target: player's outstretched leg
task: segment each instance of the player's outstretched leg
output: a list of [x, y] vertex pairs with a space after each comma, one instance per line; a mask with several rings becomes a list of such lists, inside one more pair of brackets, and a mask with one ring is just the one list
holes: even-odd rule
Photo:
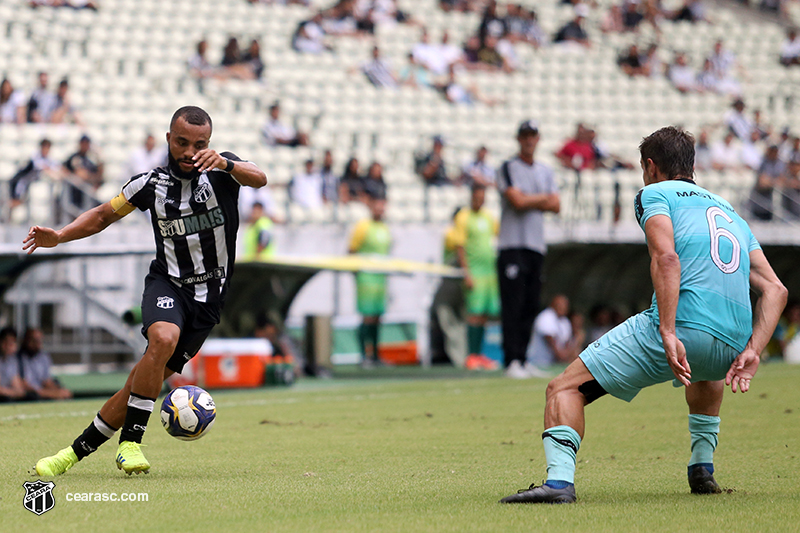
[[141, 442], [148, 422], [164, 380], [166, 364], [174, 352], [180, 337], [180, 329], [177, 325], [166, 322], [156, 322], [147, 329], [148, 347], [142, 359], [139, 363], [131, 385], [124, 422], [121, 433], [116, 459], [116, 466], [128, 474], [148, 472], [151, 466], [141, 451]]
[[705, 381], [691, 384], [686, 390], [686, 399], [690, 409], [689, 422], [692, 455], [688, 467], [688, 483], [693, 494], [715, 494], [720, 493], [721, 489], [714, 478], [713, 455], [718, 443], [718, 438], [720, 419], [718, 415], [724, 391], [724, 382], [720, 381], [714, 382]]
[[548, 386], [545, 413], [545, 431], [542, 436], [547, 464], [547, 481], [541, 486], [533, 485], [501, 500], [501, 503], [573, 503], [577, 500], [574, 485], [574, 476], [576, 461], [576, 455], [580, 447], [585, 425], [584, 408], [588, 402], [586, 397], [579, 387], [595, 380], [581, 360], [577, 358], [563, 373], [552, 380]]

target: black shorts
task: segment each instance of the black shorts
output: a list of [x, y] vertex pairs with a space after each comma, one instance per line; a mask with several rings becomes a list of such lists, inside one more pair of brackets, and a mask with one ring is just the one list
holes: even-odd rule
[[145, 280], [145, 286], [142, 299], [142, 333], [147, 339], [147, 330], [154, 322], [168, 322], [179, 326], [181, 333], [175, 351], [166, 364], [166, 368], [181, 374], [184, 365], [197, 353], [215, 325], [218, 324], [221, 310], [219, 305], [197, 302], [186, 292], [172, 282], [149, 273]]

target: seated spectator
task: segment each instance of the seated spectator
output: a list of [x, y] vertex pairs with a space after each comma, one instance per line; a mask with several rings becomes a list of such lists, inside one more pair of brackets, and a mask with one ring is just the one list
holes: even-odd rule
[[147, 172], [158, 167], [166, 166], [167, 160], [167, 147], [164, 145], [157, 147], [155, 139], [152, 134], [147, 134], [143, 146], [135, 149], [131, 154], [124, 169], [122, 177], [126, 180], [134, 176]]
[[201, 79], [212, 77], [221, 77], [215, 67], [211, 66], [206, 57], [207, 49], [208, 45], [206, 40], [200, 40], [196, 46], [196, 53], [188, 61], [188, 66], [190, 75], [196, 78]]
[[709, 21], [706, 16], [706, 12], [705, 8], [700, 0], [684, 0], [683, 6], [671, 14], [669, 18], [673, 21], [684, 21], [692, 23], [704, 21], [707, 22]]
[[104, 183], [104, 164], [98, 153], [93, 147], [90, 139], [87, 135], [83, 135], [79, 141], [78, 150], [67, 159], [64, 163], [64, 168], [73, 176], [73, 180], [91, 188], [94, 192]]
[[592, 128], [578, 123], [575, 137], [567, 140], [560, 150], [554, 153], [564, 167], [575, 170], [587, 170], [596, 168], [597, 158], [597, 154], [592, 142], [593, 132]]
[[478, 60], [491, 70], [501, 70], [507, 73], [511, 73], [515, 70], [515, 66], [508, 56], [501, 53], [499, 46], [499, 42], [496, 37], [489, 35], [485, 39], [483, 47], [478, 51]]
[[708, 92], [717, 93], [719, 90], [720, 81], [710, 59], [706, 59], [702, 70], [698, 74], [696, 82], [696, 87], [699, 92]]
[[462, 173], [459, 181], [463, 184], [470, 187], [474, 184], [484, 187], [490, 187], [495, 185], [496, 172], [494, 168], [487, 163], [488, 149], [484, 146], [480, 146], [476, 152], [475, 159], [471, 162], [465, 165], [462, 169]]
[[787, 67], [795, 65], [800, 65], [800, 37], [796, 28], [790, 28], [787, 32], [787, 39], [781, 44], [779, 61], [782, 65]]
[[440, 65], [436, 65], [438, 69], [432, 69], [432, 72], [437, 75], [446, 74], [451, 66], [459, 64], [463, 61], [463, 53], [462, 49], [455, 45], [450, 44], [449, 32], [444, 31], [439, 45], [436, 49], [436, 54], [439, 60]]
[[463, 56], [465, 67], [469, 69], [478, 69], [483, 68], [478, 55], [481, 49], [480, 41], [477, 35], [474, 35], [469, 37], [462, 47]]
[[668, 69], [668, 78], [675, 88], [682, 93], [692, 92], [696, 90], [696, 75], [693, 69], [688, 65], [688, 61], [684, 53], [677, 53], [673, 63]]
[[556, 364], [568, 364], [576, 358], [582, 347], [586, 335], [581, 328], [573, 333], [572, 323], [569, 318], [569, 299], [563, 295], [556, 295], [551, 301], [550, 305], [538, 315], [534, 323], [532, 339], [526, 355], [526, 369], [534, 376], [536, 369], [540, 371]]
[[403, 85], [410, 86], [416, 88], [429, 88], [433, 87], [431, 77], [427, 69], [418, 63], [415, 59], [413, 53], [409, 53], [407, 57], [408, 63], [399, 74], [399, 82]]
[[486, 46], [487, 37], [491, 36], [498, 40], [504, 37], [508, 31], [505, 20], [498, 15], [497, 10], [497, 5], [495, 0], [489, 0], [484, 11], [480, 26], [479, 27], [478, 34], [482, 47]]
[[609, 8], [608, 12], [604, 15], [600, 25], [600, 28], [603, 33], [620, 33], [624, 31], [625, 27], [623, 19], [622, 9], [620, 5], [614, 4]]
[[773, 129], [771, 125], [763, 121], [762, 115], [760, 109], [755, 109], [753, 113], [752, 129], [758, 133], [760, 140], [765, 140], [769, 138], [772, 134]]
[[522, 41], [525, 41], [525, 29], [526, 21], [524, 15], [524, 7], [520, 4], [506, 3], [504, 22], [506, 29], [505, 38], [514, 43]]
[[9, 326], [0, 330], [0, 402], [5, 402], [19, 400], [23, 399], [25, 395], [24, 385], [19, 374], [19, 362], [17, 356], [17, 338], [15, 330]]
[[624, 73], [631, 77], [633, 77], [645, 74], [645, 71], [641, 56], [639, 52], [636, 44], [631, 44], [626, 52], [620, 55], [617, 61], [618, 65], [620, 66]]
[[279, 103], [275, 102], [269, 108], [270, 117], [266, 124], [262, 127], [262, 135], [267, 145], [274, 146], [279, 145], [292, 147], [303, 146], [307, 146], [309, 143], [307, 135], [301, 132], [297, 132], [294, 128], [280, 121], [280, 108]]
[[26, 165], [19, 169], [9, 181], [10, 191], [10, 208], [12, 209], [20, 205], [23, 199], [26, 195], [31, 183], [35, 182], [43, 175], [55, 179], [60, 178], [61, 165], [55, 160], [50, 158], [49, 154], [52, 144], [50, 140], [45, 138], [40, 141], [40, 150], [28, 161]]
[[734, 143], [735, 137], [732, 132], [728, 132], [722, 141], [713, 144], [711, 148], [711, 157], [712, 169], [721, 171], [741, 168], [741, 163], [740, 150], [737, 144]]
[[333, 172], [333, 156], [331, 150], [325, 150], [323, 157], [322, 165], [320, 168], [320, 174], [322, 179], [323, 193], [323, 199], [325, 203], [337, 203], [339, 196], [339, 180]]
[[389, 62], [382, 58], [378, 46], [374, 46], [372, 50], [372, 60], [362, 65], [361, 69], [367, 78], [375, 87], [382, 88], [396, 88], [398, 85], [397, 77], [393, 71]]
[[359, 161], [353, 156], [346, 164], [344, 173], [339, 181], [339, 200], [344, 203], [361, 200], [364, 193], [364, 180], [359, 173]]
[[700, 133], [697, 139], [695, 149], [695, 165], [694, 167], [696, 171], [704, 171], [712, 168], [712, 163], [711, 150], [708, 141], [708, 133], [704, 128]]
[[760, 137], [757, 131], [752, 130], [750, 139], [742, 143], [740, 154], [741, 161], [744, 166], [754, 171], [760, 168], [763, 158], [762, 149], [760, 145]]
[[547, 44], [548, 38], [546, 34], [539, 24], [535, 10], [520, 8], [520, 12], [524, 22], [522, 40], [538, 48]]
[[253, 39], [250, 44], [246, 52], [242, 56], [242, 64], [249, 68], [252, 74], [252, 79], [260, 79], [263, 73], [265, 66], [260, 54], [260, 46], [257, 40]]
[[416, 171], [422, 178], [425, 184], [431, 186], [436, 186], [449, 185], [452, 183], [448, 176], [443, 158], [444, 140], [440, 135], [433, 138], [433, 148], [431, 152], [417, 159], [416, 166]]
[[305, 172], [301, 172], [296, 174], [292, 177], [288, 187], [290, 196], [293, 202], [307, 209], [316, 209], [322, 207], [324, 202], [323, 195], [322, 178], [319, 172], [315, 172], [313, 159], [308, 159], [305, 163]]
[[583, 4], [579, 4], [575, 6], [575, 15], [573, 19], [558, 30], [553, 39], [554, 43], [573, 43], [581, 45], [587, 48], [591, 46], [588, 36], [583, 26], [584, 21], [589, 13], [589, 8]]
[[57, 124], [63, 123], [70, 121], [83, 128], [84, 123], [76, 107], [72, 105], [69, 93], [69, 81], [65, 78], [60, 81], [56, 94], [56, 98], [55, 109], [52, 114], [51, 118], [51, 122]]
[[772, 145], [767, 150], [761, 165], [757, 172], [756, 182], [750, 196], [750, 206], [753, 217], [762, 221], [771, 221], [774, 215], [773, 200], [773, 190], [778, 186], [783, 183], [786, 171], [786, 166], [778, 157], [778, 146]]
[[396, 0], [361, 0], [356, 3], [356, 12], [360, 11], [366, 14], [361, 19], [368, 19], [372, 26], [392, 26], [398, 23], [402, 23], [417, 24], [408, 13], [398, 9]]
[[72, 398], [72, 393], [67, 389], [62, 387], [58, 381], [51, 374], [52, 361], [49, 354], [43, 351], [43, 336], [41, 330], [34, 328], [28, 328], [25, 332], [18, 356], [21, 376], [27, 395], [35, 398], [60, 400]]
[[303, 53], [319, 54], [333, 49], [330, 45], [326, 43], [325, 37], [326, 33], [322, 26], [323, 18], [323, 14], [318, 12], [309, 20], [301, 22], [298, 26], [292, 38], [292, 48], [297, 51]]
[[738, 70], [740, 73], [744, 73], [741, 65], [737, 62], [735, 54], [724, 48], [722, 40], [717, 40], [714, 46], [712, 54], [708, 58], [711, 63], [713, 71], [717, 80], [716, 87], [716, 92], [726, 94], [737, 95], [741, 93], [741, 87], [734, 74], [734, 69]]
[[41, 71], [38, 75], [39, 85], [31, 94], [27, 107], [27, 121], [30, 123], [49, 123], [56, 108], [57, 101], [55, 93], [51, 92], [48, 88], [48, 73]]
[[591, 144], [594, 150], [595, 160], [595, 168], [602, 168], [607, 169], [613, 172], [622, 169], [631, 170], [635, 168], [634, 164], [624, 159], [617, 154], [611, 153], [609, 149], [598, 139], [596, 130], [593, 126], [584, 125], [586, 132], [586, 138]]
[[745, 140], [749, 139], [754, 124], [745, 116], [744, 111], [746, 107], [744, 101], [737, 98], [732, 105], [732, 109], [727, 112], [724, 118], [724, 125], [740, 140]]
[[641, 58], [642, 64], [643, 74], [652, 78], [661, 77], [665, 72], [665, 66], [658, 55], [658, 45], [654, 43], [649, 45], [642, 60]]
[[382, 166], [379, 162], [372, 162], [364, 179], [364, 192], [367, 198], [372, 199], [385, 199], [387, 195], [387, 186], [383, 177]]
[[645, 17], [641, 12], [641, 8], [637, 0], [628, 0], [624, 5], [624, 10], [622, 14], [623, 30], [630, 32], [635, 32], [639, 30], [639, 25]]
[[325, 11], [322, 26], [327, 34], [343, 36], [348, 35], [357, 35], [359, 31], [358, 23], [355, 18], [354, 4], [353, 0], [339, 0], [336, 4]]
[[[225, 77], [246, 80], [256, 79], [254, 66], [242, 54], [236, 37], [230, 37], [223, 51], [223, 56], [220, 65]], [[261, 53], [258, 49], [258, 43], [256, 42], [256, 53]], [[260, 57], [256, 60], [260, 63]], [[263, 71], [263, 62], [261, 66]]]
[[23, 124], [26, 118], [25, 101], [25, 97], [22, 92], [14, 89], [9, 79], [5, 78], [0, 83], [0, 123], [10, 123]]
[[782, 205], [785, 218], [794, 221], [800, 220], [800, 153], [795, 153], [792, 159], [788, 162], [786, 176], [783, 182], [782, 197]]
[[441, 51], [440, 47], [431, 44], [427, 29], [423, 27], [420, 36], [420, 41], [414, 44], [411, 51], [414, 58], [415, 62], [427, 69], [433, 74], [446, 74], [446, 68], [445, 62], [440, 53]]

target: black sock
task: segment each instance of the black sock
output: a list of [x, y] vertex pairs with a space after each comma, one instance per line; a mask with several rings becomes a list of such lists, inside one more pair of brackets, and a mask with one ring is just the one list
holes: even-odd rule
[[358, 336], [363, 360], [367, 360], [367, 353], [366, 349], [367, 339], [367, 324], [363, 323], [359, 327], [358, 332]]
[[155, 399], [141, 396], [131, 392], [128, 402], [127, 411], [119, 442], [130, 441], [141, 443], [143, 435], [146, 430], [148, 421], [154, 407]]
[[379, 336], [379, 323], [375, 323], [370, 325], [370, 331], [369, 331], [371, 339], [370, 341], [373, 347], [373, 359], [377, 361], [379, 358], [379, 344], [378, 340]]
[[76, 438], [72, 445], [73, 450], [79, 460], [87, 456], [95, 451], [104, 443], [111, 438], [117, 429], [110, 426], [106, 423], [98, 413], [93, 421], [84, 431], [80, 436]]

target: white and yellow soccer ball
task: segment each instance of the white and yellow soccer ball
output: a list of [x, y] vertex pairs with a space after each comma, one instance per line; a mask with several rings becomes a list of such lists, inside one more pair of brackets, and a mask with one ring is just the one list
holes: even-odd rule
[[192, 386], [182, 386], [172, 390], [164, 399], [161, 406], [161, 422], [167, 432], [174, 437], [183, 440], [196, 440], [205, 435], [215, 422], [216, 410], [214, 402], [209, 393], [200, 387]]

